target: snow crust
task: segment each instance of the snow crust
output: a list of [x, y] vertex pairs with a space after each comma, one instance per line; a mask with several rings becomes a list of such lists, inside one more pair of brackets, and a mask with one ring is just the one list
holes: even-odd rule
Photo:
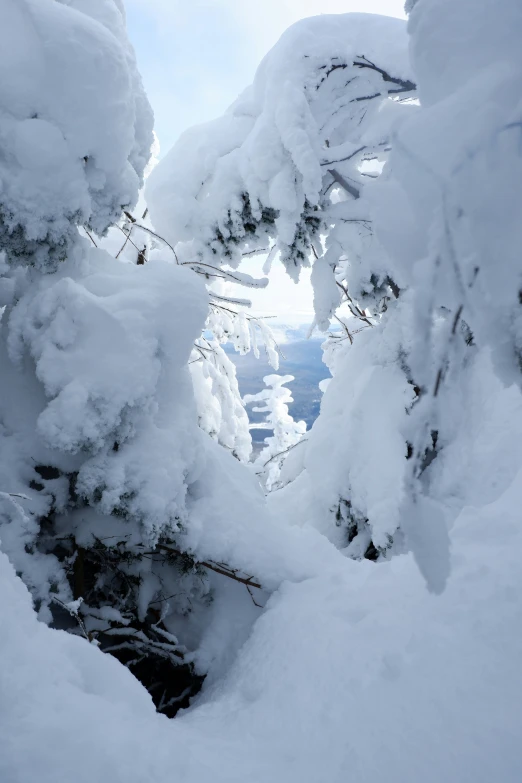
[[[256, 473], [269, 492], [279, 485], [280, 472], [285, 458], [291, 449], [300, 443], [306, 431], [306, 421], [295, 421], [289, 413], [288, 405], [294, 401], [290, 389], [286, 388], [286, 384], [294, 380], [294, 375], [281, 376], [273, 374], [263, 378], [266, 388], [257, 394], [245, 395], [244, 400], [246, 404], [259, 403], [251, 410], [267, 414], [263, 423], [263, 428], [271, 429], [273, 434], [265, 439], [265, 445], [254, 462]], [[256, 428], [255, 423], [250, 429]]]
[[[410, 17], [412, 63], [419, 86], [422, 105], [394, 127], [391, 139], [392, 152], [381, 176], [367, 192], [367, 212], [375, 235], [363, 263], [394, 282], [400, 295], [396, 302], [389, 289], [385, 312], [358, 324], [363, 330], [351, 336], [355, 320], [344, 321], [349, 336], [327, 346], [325, 357], [334, 376], [324, 396], [321, 413], [299, 455], [298, 478], [269, 499], [275, 513], [316, 526], [353, 556], [361, 556], [370, 540], [386, 557], [411, 546], [432, 590], [442, 590], [450, 569], [449, 530], [463, 505], [476, 502], [476, 492], [495, 498], [500, 463], [507, 481], [517, 473], [520, 463], [520, 263], [517, 255], [520, 244], [520, 106], [515, 85], [522, 72], [519, 48], [514, 30], [520, 30], [520, 4], [507, 3], [500, 13], [495, 3], [481, 5], [480, 14], [465, 0], [458, 2], [417, 2]], [[358, 258], [349, 257], [346, 275], [350, 292], [359, 280]], [[482, 432], [507, 444], [497, 450], [483, 450]], [[469, 476], [482, 475], [480, 490]]]

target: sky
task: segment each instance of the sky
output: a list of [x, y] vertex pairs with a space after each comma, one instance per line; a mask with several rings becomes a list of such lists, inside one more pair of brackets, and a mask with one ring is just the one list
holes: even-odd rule
[[[251, 82], [261, 59], [276, 42], [286, 28], [299, 19], [323, 13], [369, 12], [404, 17], [402, 0], [125, 0], [129, 36], [134, 46], [146, 90], [155, 113], [157, 135], [164, 155], [182, 132], [193, 125], [208, 121], [220, 115]], [[297, 287], [287, 276], [281, 266], [276, 264], [273, 271], [273, 279], [268, 289], [254, 295], [254, 308], [260, 311], [276, 312], [286, 320], [307, 320], [312, 312], [312, 294], [308, 275], [304, 274]]]

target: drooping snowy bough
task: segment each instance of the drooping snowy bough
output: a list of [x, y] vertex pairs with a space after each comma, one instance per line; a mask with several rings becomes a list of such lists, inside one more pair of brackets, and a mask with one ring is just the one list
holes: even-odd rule
[[83, 225], [101, 234], [120, 217], [123, 208], [134, 204], [151, 148], [153, 116], [142, 86], [132, 50], [126, 38], [124, 15], [120, 3], [112, 0], [67, 0], [55, 2], [32, 0], [5, 0], [1, 9], [3, 35], [0, 60], [3, 76], [0, 88], [0, 127], [3, 155], [0, 164], [0, 241], [10, 263], [20, 262], [48, 270], [66, 257], [70, 244], [75, 242], [76, 226]]
[[[291, 454], [293, 483], [271, 498], [276, 511], [317, 524], [351, 556], [384, 557], [411, 548], [431, 590], [442, 591], [450, 572], [449, 531], [463, 506], [493, 502], [516, 476], [521, 464], [520, 439], [521, 302], [522, 276], [520, 261], [520, 104], [513, 100], [522, 65], [517, 38], [507, 30], [521, 30], [521, 8], [514, 2], [500, 12], [494, 2], [481, 4], [481, 13], [476, 15], [469, 2], [416, 2], [410, 20], [412, 65], [419, 84], [421, 107], [392, 131], [391, 155], [382, 175], [368, 194], [374, 237], [370, 260], [380, 280], [387, 276], [392, 295], [363, 313], [360, 302], [351, 309], [357, 320], [342, 319], [345, 335], [329, 342], [326, 357], [335, 375], [324, 397], [321, 414], [300, 454]], [[347, 288], [356, 300], [360, 297], [357, 254], [348, 253]], [[367, 326], [358, 335], [352, 326], [367, 316]], [[457, 44], [447, 49], [447, 28]]]

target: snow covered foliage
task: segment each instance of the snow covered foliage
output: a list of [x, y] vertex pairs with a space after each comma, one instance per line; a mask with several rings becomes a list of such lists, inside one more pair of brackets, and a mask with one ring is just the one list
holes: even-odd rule
[[[244, 396], [245, 404], [262, 403], [262, 406], [253, 407], [252, 411], [266, 414], [265, 420], [262, 424], [263, 429], [271, 429], [273, 434], [265, 439], [265, 446], [261, 451], [254, 463], [257, 474], [269, 492], [278, 485], [282, 466], [289, 450], [295, 447], [301, 440], [306, 430], [306, 423], [302, 421], [295, 422], [293, 418], [289, 413], [288, 405], [293, 402], [291, 391], [285, 385], [294, 380], [294, 376], [289, 375], [283, 376], [273, 374], [262, 378], [267, 388], [256, 394]], [[251, 429], [259, 425], [253, 424]]]
[[[187, 131], [151, 177], [146, 188], [155, 226], [164, 233], [187, 263], [234, 268], [251, 253], [267, 251], [266, 273], [277, 252], [296, 281], [301, 267], [313, 263], [312, 280], [317, 325], [325, 331], [335, 310], [344, 331], [330, 341], [330, 369], [335, 373], [336, 362], [357, 333], [377, 326], [389, 303], [401, 294], [384, 251], [374, 235], [374, 191], [389, 153], [392, 130], [416, 109], [411, 100], [416, 91], [408, 58], [405, 24], [399, 20], [362, 14], [314, 17], [292, 26], [261, 64], [254, 82], [219, 121]], [[352, 555], [376, 558], [388, 551], [399, 527], [400, 509], [388, 510], [390, 492], [400, 500], [407, 447], [406, 438], [380, 407], [379, 394], [404, 418], [414, 399], [411, 383], [399, 366], [394, 374], [395, 391], [388, 398], [387, 383], [390, 375], [388, 350], [377, 333], [370, 341], [385, 375], [368, 374], [372, 358], [360, 344], [361, 363], [355, 376], [345, 373], [339, 385], [352, 396], [357, 434], [345, 422], [346, 444], [365, 437], [357, 412], [367, 384], [383, 388], [370, 391], [368, 421], [374, 415], [373, 404], [393, 437], [381, 454], [387, 466], [376, 483], [372, 475], [372, 455], [368, 454], [366, 470], [362, 470], [363, 446], [351, 450], [350, 460], [365, 477], [359, 491], [348, 471], [344, 453], [328, 481], [317, 475], [323, 491], [334, 481], [326, 506], [316, 513], [315, 525], [326, 518], [342, 529]], [[295, 476], [296, 460], [302, 469], [301, 455], [292, 454], [286, 476]], [[331, 434], [315, 453], [320, 464]], [[346, 417], [350, 409], [345, 397], [342, 404]]]
[[[513, 99], [522, 71], [522, 60], [516, 37], [509, 31], [522, 29], [522, 12], [518, 3], [509, 3], [500, 10], [494, 2], [482, 3], [480, 13], [466, 0], [426, 0], [415, 5], [410, 16], [411, 50], [422, 105], [392, 133], [390, 161], [369, 195], [371, 221], [376, 235], [372, 256], [395, 290], [382, 307], [365, 310], [353, 300], [351, 322], [343, 319], [346, 334], [329, 342], [326, 354], [334, 375], [325, 395], [320, 415], [300, 455], [303, 471], [295, 483], [273, 497], [274, 507], [317, 524], [352, 556], [380, 557], [412, 548], [432, 590], [442, 590], [449, 572], [448, 530], [461, 507], [478, 499], [469, 490], [470, 471], [483, 477], [481, 497], [496, 498], [500, 463], [508, 481], [519, 471], [522, 428], [519, 399], [521, 342], [520, 189], [520, 103]], [[485, 431], [498, 445], [485, 458], [482, 445]], [[349, 257], [346, 274], [350, 294], [353, 261]], [[354, 337], [351, 324], [358, 323], [363, 332]], [[449, 52], [445, 42], [450, 29], [453, 43]]]
[[[238, 281], [248, 285], [266, 285], [267, 279], [255, 281], [236, 268], [255, 253], [267, 252], [266, 273], [278, 252], [291, 276], [297, 281], [301, 267], [310, 265], [312, 251], [316, 258], [312, 275], [318, 324], [325, 329], [334, 310], [345, 299], [354, 311], [356, 307], [345, 287], [346, 248], [356, 248], [360, 261], [358, 288], [370, 293], [377, 289], [383, 303], [390, 294], [390, 282], [374, 264], [370, 272], [363, 262], [370, 236], [366, 190], [372, 183], [370, 172], [378, 170], [387, 156], [390, 127], [405, 107], [399, 99], [411, 95], [414, 88], [407, 58], [405, 26], [401, 21], [368, 15], [356, 14], [305, 19], [290, 29], [261, 64], [254, 82], [221, 119], [186, 132], [148, 178], [146, 192], [154, 229], [174, 248], [178, 262], [206, 276], [211, 283], [211, 315], [206, 326], [218, 341], [231, 340], [239, 351], [256, 350], [256, 335], [263, 338], [273, 368], [278, 369], [276, 346], [266, 325], [237, 312], [236, 302], [227, 299], [225, 283]], [[220, 436], [223, 420], [231, 420], [224, 408], [239, 410], [238, 398], [232, 394], [224, 405], [204, 394], [205, 386], [200, 383], [197, 392], [202, 425], [236, 454], [245, 454], [243, 444], [235, 442], [233, 429]], [[215, 374], [212, 367], [205, 368], [205, 358], [194, 356], [206, 376]], [[323, 253], [323, 234], [327, 235], [327, 253]]]
[[49, 269], [65, 258], [76, 233], [76, 226], [83, 225], [101, 235], [120, 215], [123, 207], [135, 204], [152, 143], [152, 112], [143, 90], [132, 50], [126, 38], [123, 6], [117, 0], [3, 0], [0, 9], [0, 28], [3, 32], [0, 50], [0, 142], [3, 152], [0, 163], [0, 241], [10, 263], [30, 264]]
[[161, 539], [165, 545], [188, 524], [187, 489], [198, 477], [202, 446], [192, 407], [192, 387], [186, 362], [206, 315], [206, 291], [193, 274], [165, 262], [143, 267], [117, 262], [102, 250], [88, 249], [81, 242], [54, 274], [46, 274], [29, 282], [2, 318], [2, 397], [0, 409], [2, 445], [1, 486], [24, 496], [24, 515], [4, 500], [0, 528], [1, 544], [33, 592], [42, 619], [64, 625], [61, 609], [73, 599], [83, 599], [80, 611], [86, 634], [98, 636], [104, 648], [116, 646], [110, 635], [116, 633], [122, 650], [153, 653], [156, 646], [167, 660], [180, 646], [159, 627], [163, 598], [173, 593], [171, 580], [179, 587], [178, 572], [187, 571], [180, 552], [172, 553], [173, 569], [140, 555], [154, 551]]
[[[338, 383], [345, 422], [336, 422], [334, 435], [327, 428], [318, 448], [309, 445], [319, 469], [303, 497], [308, 496], [317, 480], [319, 497], [327, 492], [326, 506], [307, 505], [316, 512], [313, 524], [341, 529], [351, 556], [377, 558], [389, 550], [399, 528], [408, 443], [402, 428], [416, 397], [400, 362], [403, 328], [393, 330], [381, 341], [381, 317], [400, 293], [386, 254], [374, 235], [375, 198], [379, 175], [388, 156], [393, 128], [418, 109], [411, 102], [416, 90], [408, 58], [405, 24], [399, 20], [362, 14], [315, 17], [295, 24], [265, 58], [252, 85], [219, 121], [188, 131], [150, 177], [147, 192], [154, 222], [187, 262], [236, 267], [246, 254], [269, 251], [265, 269], [268, 274], [271, 260], [278, 251], [290, 274], [297, 280], [300, 268], [313, 262], [312, 279], [317, 325], [324, 330], [338, 307], [342, 333], [331, 340], [329, 351], [331, 372], [341, 371], [345, 349], [360, 332], [376, 329], [374, 336], [365, 336]], [[373, 448], [365, 433], [373, 420], [382, 425], [383, 446], [375, 480]], [[325, 449], [337, 465], [325, 481], [322, 469]], [[287, 475], [295, 476], [296, 461], [303, 469], [303, 453], [291, 456]], [[332, 437], [342, 439], [341, 452], [328, 446]], [[360, 416], [361, 403], [367, 402], [367, 411]], [[390, 367], [390, 350], [396, 367]]]
[[[235, 269], [245, 254], [271, 250], [271, 258], [278, 251], [290, 275], [297, 281], [301, 266], [309, 266], [312, 250], [322, 257], [322, 236], [340, 222], [351, 221], [356, 235], [363, 217], [367, 217], [363, 196], [366, 180], [364, 167], [385, 159], [390, 125], [402, 106], [398, 98], [411, 94], [414, 88], [408, 63], [405, 24], [399, 20], [358, 13], [304, 19], [289, 29], [260, 65], [253, 84], [244, 92], [221, 119], [187, 131], [152, 174], [147, 185], [147, 197], [157, 229], [186, 257], [213, 265], [227, 263]], [[313, 273], [327, 284], [316, 286], [317, 314], [322, 327], [341, 298], [331, 272], [343, 253], [339, 239]], [[338, 201], [350, 201], [347, 210]]]

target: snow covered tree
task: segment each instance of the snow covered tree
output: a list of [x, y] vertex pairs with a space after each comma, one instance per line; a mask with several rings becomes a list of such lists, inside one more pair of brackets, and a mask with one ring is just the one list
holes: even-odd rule
[[[518, 725], [522, 723], [521, 639], [522, 451], [520, 205], [522, 201], [520, 0], [419, 0], [409, 4], [412, 57], [421, 104], [391, 135], [391, 154], [380, 178], [363, 186], [374, 237], [359, 261], [347, 253], [346, 282], [379, 264], [390, 282], [367, 289], [371, 305], [353, 298], [337, 315], [342, 331], [332, 332], [325, 351], [334, 369], [319, 419], [300, 447], [291, 451], [293, 483], [269, 496], [274, 516], [248, 469], [216, 442], [236, 437], [218, 408], [204, 423], [193, 393], [205, 374], [193, 383], [190, 366], [208, 316], [210, 296], [201, 278], [164, 255], [141, 264], [133, 251], [130, 264], [94, 247], [68, 215], [64, 243], [45, 232], [44, 207], [52, 184], [32, 170], [26, 150], [18, 187], [13, 140], [13, 97], [28, 106], [52, 93], [61, 109], [53, 124], [67, 117], [67, 97], [46, 82], [54, 69], [41, 66], [37, 96], [14, 58], [32, 52], [45, 31], [41, 65], [63, 47], [93, 41], [94, 65], [104, 60], [98, 20], [115, 18], [121, 0], [75, 0], [68, 7], [53, 0], [0, 2], [0, 133], [2, 137], [2, 197], [19, 207], [26, 184], [43, 225], [34, 245], [24, 215], [3, 241], [0, 341], [0, 539], [12, 562], [0, 551], [0, 781], [139, 783], [197, 783], [359, 781], [514, 783], [522, 778]], [[204, 698], [174, 723], [155, 715], [150, 697], [126, 668], [88, 642], [40, 623], [12, 563], [30, 587], [41, 620], [67, 625], [124, 660], [149, 687], [160, 710], [170, 715], [189, 695], [170, 656], [186, 663], [187, 689], [196, 685], [191, 666], [210, 673]], [[410, 553], [376, 565], [343, 556], [375, 558], [410, 546], [432, 590], [442, 590], [448, 573], [448, 540], [452, 547], [451, 576], [442, 595], [428, 596]], [[87, 143], [103, 124], [92, 108], [78, 125]], [[104, 89], [113, 84], [115, 105], [126, 72], [104, 70]], [[82, 17], [81, 9], [97, 9], [98, 24]], [[76, 73], [77, 108], [82, 106], [81, 73]], [[233, 570], [242, 565], [260, 581]], [[275, 594], [261, 611], [266, 592]]]
[[49, 270], [65, 257], [76, 236], [76, 226], [83, 225], [101, 234], [120, 217], [123, 208], [133, 204], [147, 162], [152, 141], [152, 112], [142, 88], [133, 53], [125, 35], [123, 10], [120, 3], [112, 0], [46, 2], [6, 0], [1, 9], [3, 28], [12, 32], [4, 42], [1, 65], [11, 76], [4, 79], [0, 97], [2, 108], [2, 146], [5, 153], [0, 164], [0, 175], [4, 184], [0, 198], [0, 239], [9, 263], [27, 264]]
[[[288, 405], [293, 402], [291, 391], [284, 385], [294, 380], [294, 376], [289, 375], [283, 376], [273, 374], [262, 378], [267, 388], [256, 394], [244, 396], [244, 401], [247, 405], [253, 403], [263, 403], [263, 405], [252, 408], [253, 412], [266, 413], [263, 428], [272, 429], [273, 435], [265, 438], [265, 445], [254, 462], [256, 473], [269, 492], [278, 485], [282, 466], [288, 451], [300, 442], [306, 430], [306, 423], [302, 421], [295, 422], [289, 412]], [[250, 428], [254, 428], [258, 425], [254, 424]]]
[[[245, 509], [254, 510], [264, 500], [253, 476], [200, 429], [189, 358], [204, 351], [200, 338], [209, 313], [209, 296], [201, 277], [151, 246], [146, 249], [150, 261], [141, 264], [139, 238], [150, 233], [145, 225], [126, 244], [138, 250], [138, 258], [114, 257], [98, 245], [110, 226], [131, 215], [151, 151], [153, 119], [126, 35], [123, 7], [119, 0], [7, 0], [0, 5], [0, 29], [12, 31], [0, 48], [0, 134], [3, 152], [0, 162], [0, 284], [3, 310], [0, 322], [0, 538], [2, 547], [31, 592], [41, 620], [84, 636], [127, 665], [149, 690], [159, 710], [172, 716], [201, 683], [194, 655], [220, 589], [211, 579], [235, 579], [247, 598], [250, 581], [234, 571], [250, 558], [230, 551], [246, 546], [239, 531], [231, 544], [222, 528], [245, 525]], [[214, 398], [223, 401], [238, 393], [219, 345], [212, 345]], [[232, 430], [239, 413], [223, 407], [221, 423], [213, 426], [220, 441], [245, 460], [248, 445]], [[213, 566], [213, 558], [231, 566]], [[263, 509], [253, 518], [263, 520]]]
[[[279, 365], [279, 350], [272, 332], [263, 318], [256, 318], [243, 308], [252, 306], [249, 300], [227, 296], [226, 286], [221, 288], [222, 293], [218, 293], [216, 282], [209, 280], [208, 288], [209, 298], [209, 312], [202, 335], [195, 343], [189, 364], [191, 369], [200, 426], [212, 437], [242, 462], [248, 461], [252, 448], [248, 419], [237, 381], [235, 365], [225, 352], [222, 345], [228, 343], [232, 344], [234, 350], [243, 355], [251, 351], [259, 358], [261, 344], [271, 366], [277, 369]], [[201, 272], [196, 264], [195, 271]]]
[[[156, 228], [177, 247], [181, 256], [204, 264], [236, 267], [246, 255], [268, 251], [267, 270], [275, 253], [279, 253], [290, 275], [297, 281], [301, 267], [309, 265], [312, 253], [322, 258], [313, 268], [318, 324], [326, 328], [329, 316], [344, 296], [332, 273], [344, 256], [346, 241], [362, 243], [367, 234], [368, 212], [364, 192], [370, 177], [379, 170], [388, 153], [390, 126], [403, 107], [401, 102], [415, 90], [408, 63], [404, 22], [360, 13], [304, 19], [289, 29], [261, 64], [254, 82], [221, 119], [186, 132], [150, 177], [146, 194]], [[366, 269], [360, 271], [358, 289], [388, 291], [385, 278], [368, 275]], [[329, 251], [323, 255], [322, 236], [329, 235]]]

